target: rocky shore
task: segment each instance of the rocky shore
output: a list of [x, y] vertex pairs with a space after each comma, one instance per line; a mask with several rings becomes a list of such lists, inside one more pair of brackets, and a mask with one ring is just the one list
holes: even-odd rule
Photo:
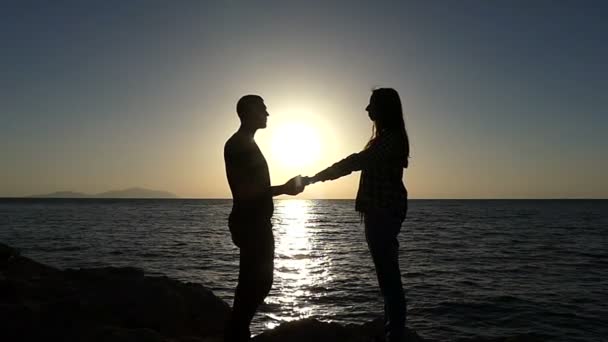
[[[180, 282], [166, 277], [145, 276], [144, 271], [136, 268], [101, 268], [60, 270], [37, 262], [20, 255], [16, 249], [0, 243], [0, 340], [14, 342], [23, 341], [156, 342], [209, 342], [222, 341], [222, 330], [230, 311], [229, 305], [217, 297], [208, 289], [198, 284]], [[253, 338], [254, 342], [291, 341], [295, 342], [364, 341], [382, 341], [382, 323], [378, 320], [361, 325], [344, 325], [322, 322], [312, 319], [304, 319], [286, 323]], [[457, 342], [533, 342], [546, 340], [537, 336], [524, 335], [502, 338], [457, 339]], [[407, 341], [430, 341], [419, 336], [413, 331], [409, 331]]]

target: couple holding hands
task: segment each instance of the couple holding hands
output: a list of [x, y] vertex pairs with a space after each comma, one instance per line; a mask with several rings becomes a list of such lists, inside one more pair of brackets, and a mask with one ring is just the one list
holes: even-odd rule
[[233, 243], [240, 249], [238, 283], [236, 288], [232, 313], [225, 331], [225, 341], [247, 341], [250, 337], [249, 326], [257, 308], [268, 294], [273, 283], [274, 240], [271, 222], [274, 207], [272, 198], [281, 194], [295, 195], [303, 191], [305, 185], [337, 179], [359, 170], [361, 174], [355, 208], [363, 217], [366, 239], [375, 267], [379, 286], [384, 299], [386, 342], [403, 341], [406, 317], [406, 304], [399, 266], [397, 237], [407, 213], [407, 192], [402, 180], [404, 168], [408, 168], [409, 142], [404, 122], [401, 102], [398, 92], [391, 88], [374, 89], [365, 110], [373, 123], [373, 135], [362, 151], [352, 154], [311, 177], [295, 177], [281, 186], [271, 186], [267, 162], [254, 140], [255, 131], [266, 127], [268, 113], [262, 97], [255, 95], [246, 95], [237, 102], [237, 113], [241, 122], [239, 129], [227, 141], [224, 148], [224, 155], [227, 177], [233, 197], [233, 204], [228, 223]]

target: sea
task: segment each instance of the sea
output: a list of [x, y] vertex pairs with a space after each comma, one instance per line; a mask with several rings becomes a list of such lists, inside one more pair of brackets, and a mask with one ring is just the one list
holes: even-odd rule
[[[410, 200], [408, 216], [400, 231], [400, 265], [408, 306], [408, 326], [423, 337], [444, 341], [477, 336], [494, 337], [531, 333], [546, 337], [549, 341], [608, 341], [608, 200]], [[231, 304], [238, 273], [238, 249], [233, 245], [227, 226], [227, 217], [231, 208], [231, 200], [171, 199], [0, 199], [0, 241], [21, 250], [22, 255], [62, 269], [113, 266], [141, 267], [149, 275], [164, 275], [184, 281], [200, 283]], [[365, 240], [363, 226], [352, 200], [291, 200], [275, 200], [273, 226], [276, 245], [274, 283], [270, 293], [254, 318], [252, 331], [257, 334], [289, 321], [308, 317], [330, 322], [363, 324], [383, 315], [383, 304], [374, 269]]]

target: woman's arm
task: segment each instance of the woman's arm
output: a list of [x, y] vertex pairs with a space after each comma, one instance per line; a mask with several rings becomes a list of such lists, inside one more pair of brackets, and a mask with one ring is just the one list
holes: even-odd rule
[[361, 169], [359, 153], [355, 153], [347, 157], [325, 169], [321, 171], [312, 177], [308, 177], [304, 180], [310, 184], [315, 182], [333, 180], [347, 175], [353, 172]]
[[311, 177], [306, 177], [305, 180], [308, 184], [323, 181], [333, 180], [347, 175], [355, 171], [361, 170], [371, 165], [382, 162], [393, 155], [398, 147], [398, 142], [397, 137], [393, 132], [388, 132], [383, 136], [379, 137], [378, 141], [368, 148], [358, 153], [352, 154], [322, 171]]

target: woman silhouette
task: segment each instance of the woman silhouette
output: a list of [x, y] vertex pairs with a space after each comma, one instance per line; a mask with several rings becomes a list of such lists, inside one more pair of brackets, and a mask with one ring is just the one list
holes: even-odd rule
[[404, 168], [408, 168], [409, 148], [409, 140], [405, 127], [400, 97], [396, 90], [389, 88], [381, 88], [373, 91], [366, 109], [373, 124], [373, 135], [362, 151], [351, 155], [309, 178], [304, 178], [304, 184], [337, 179], [354, 171], [362, 170], [356, 200], [356, 210], [361, 213], [364, 222], [366, 239], [375, 267], [379, 284], [384, 300], [386, 342], [402, 341], [406, 318], [406, 303], [401, 279], [398, 256], [398, 242], [397, 237], [407, 213], [407, 191], [402, 181]]

